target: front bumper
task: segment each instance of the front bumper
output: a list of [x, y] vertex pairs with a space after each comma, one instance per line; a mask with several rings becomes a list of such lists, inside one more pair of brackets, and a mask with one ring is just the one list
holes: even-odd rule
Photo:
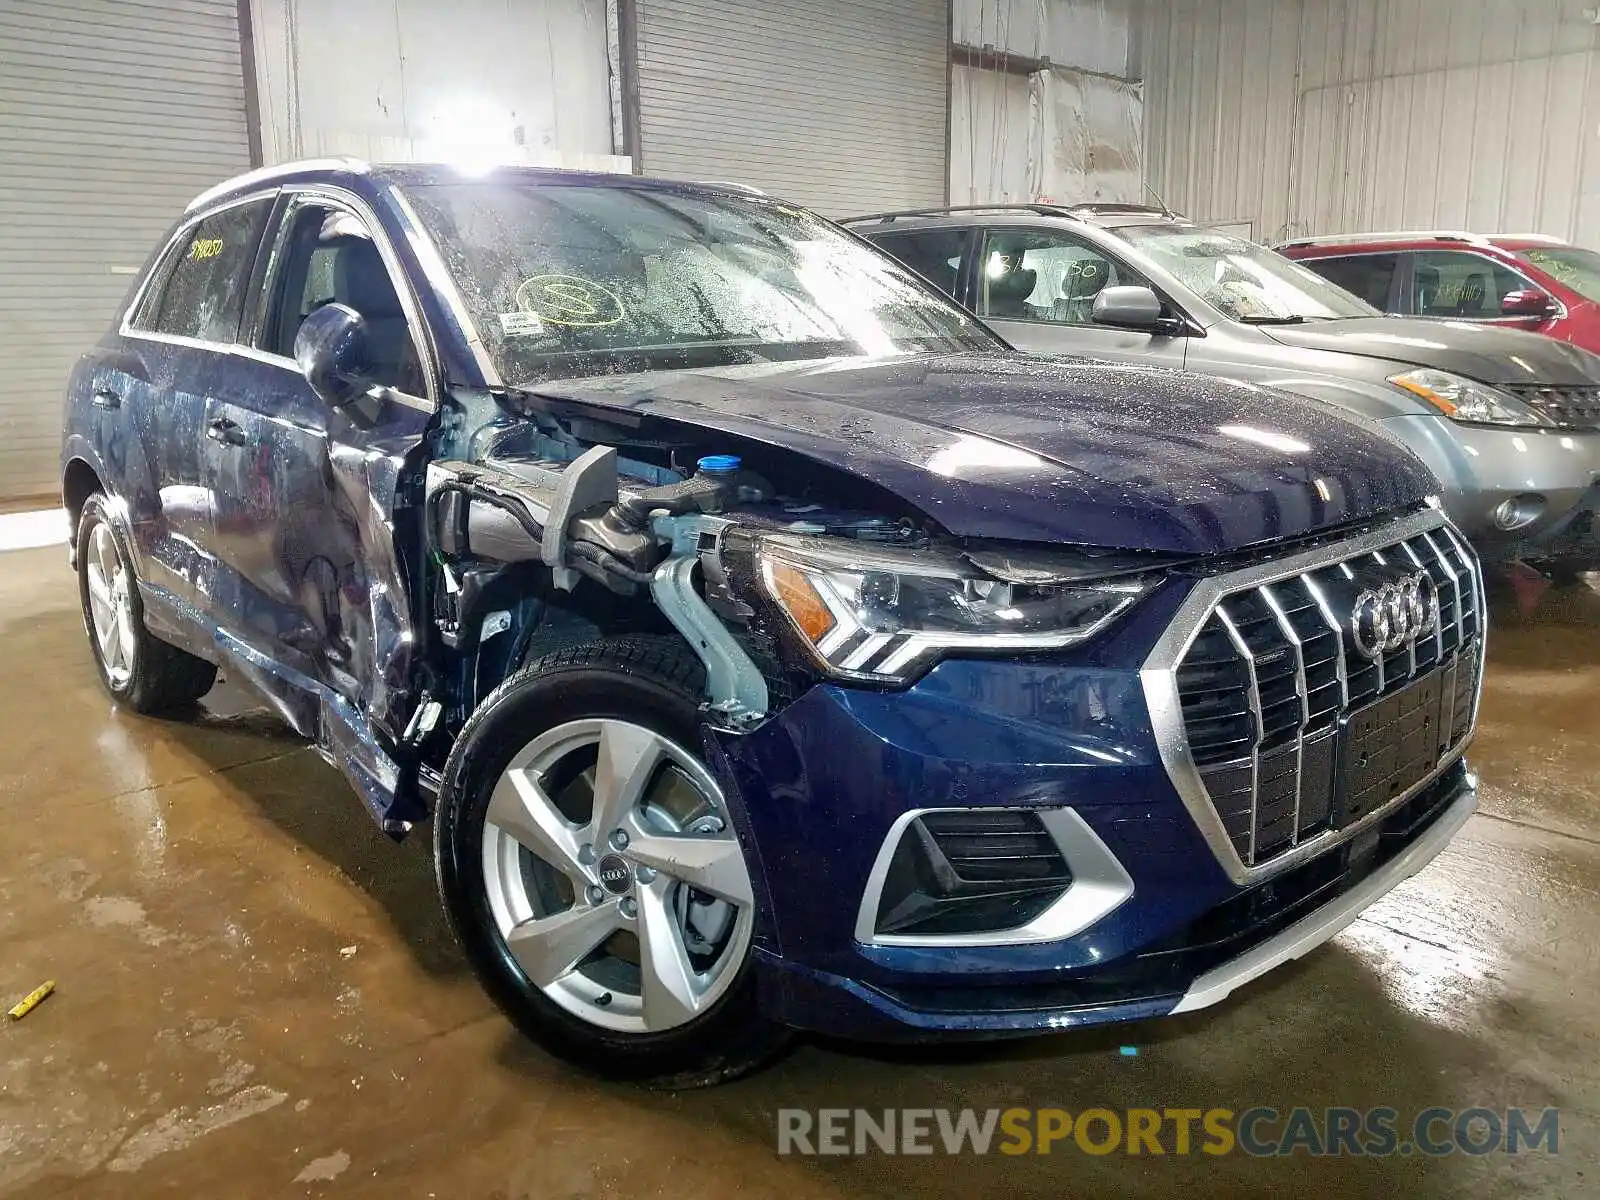
[[[1444, 507], [1486, 561], [1559, 559], [1600, 567], [1600, 447], [1600, 431], [1493, 428], [1458, 424], [1438, 415], [1416, 414], [1385, 419], [1384, 426], [1418, 454], [1441, 482]], [[1495, 512], [1507, 502], [1528, 504], [1536, 500], [1537, 516], [1512, 530], [1496, 523]]]
[[[1317, 879], [1301, 895], [1293, 875], [1253, 891], [1289, 891], [1290, 899], [1243, 894], [1230, 904], [1236, 910], [1256, 909], [1261, 915], [1220, 941], [1153, 948], [1147, 957], [1157, 964], [1164, 955], [1174, 960], [1145, 971], [1142, 980], [1124, 971], [1124, 982], [1091, 980], [1030, 986], [883, 988], [807, 969], [767, 953], [759, 957], [763, 1003], [771, 1015], [790, 1024], [873, 1040], [900, 1041], [956, 1034], [979, 1036], [1018, 1035], [1191, 1012], [1220, 1002], [1244, 985], [1326, 943], [1384, 895], [1432, 861], [1477, 809], [1476, 780], [1460, 765], [1364, 842], [1359, 839], [1326, 856], [1330, 861], [1301, 869]], [[1214, 960], [1215, 965], [1196, 971], [1193, 964]]]
[[[1477, 804], [1473, 782], [1459, 757], [1422, 790], [1350, 839], [1268, 880], [1241, 886], [1224, 870], [1166, 774], [1137, 671], [1109, 669], [1084, 660], [1070, 665], [949, 661], [908, 691], [888, 694], [818, 686], [752, 734], [713, 734], [710, 754], [730, 796], [746, 845], [758, 847], [758, 902], [763, 910], [755, 962], [763, 1007], [775, 1018], [800, 1028], [872, 1040], [904, 1040], [952, 1034], [994, 1036], [1164, 1015], [1215, 1003], [1237, 986], [1329, 939], [1371, 902], [1434, 857]], [[986, 807], [1070, 807], [1128, 872], [1133, 888], [1114, 908], [1070, 936], [1027, 944], [913, 945], [868, 943], [858, 929], [861, 900], [885, 837], [915, 808]], [[1157, 597], [1139, 624], [1161, 625], [1163, 605]], [[1131, 627], [1118, 641], [1149, 636]], [[1115, 659], [1117, 645], [1096, 648]]]

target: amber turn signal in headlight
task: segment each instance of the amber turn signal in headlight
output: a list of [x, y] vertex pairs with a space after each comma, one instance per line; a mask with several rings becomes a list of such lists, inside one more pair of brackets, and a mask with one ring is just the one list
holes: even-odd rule
[[821, 641], [836, 625], [834, 617], [806, 574], [793, 564], [781, 560], [764, 559], [762, 567], [764, 580], [769, 591], [784, 609], [801, 633], [813, 644]]

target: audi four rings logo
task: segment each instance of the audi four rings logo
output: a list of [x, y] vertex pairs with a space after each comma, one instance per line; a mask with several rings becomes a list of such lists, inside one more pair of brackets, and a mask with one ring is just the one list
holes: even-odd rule
[[1374, 589], [1366, 588], [1359, 593], [1352, 608], [1350, 625], [1353, 642], [1358, 652], [1370, 661], [1398, 650], [1436, 629], [1439, 617], [1437, 590], [1431, 577], [1426, 572], [1415, 572]]

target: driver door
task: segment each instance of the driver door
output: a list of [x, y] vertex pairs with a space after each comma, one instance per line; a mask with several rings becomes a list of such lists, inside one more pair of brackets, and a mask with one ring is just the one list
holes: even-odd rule
[[[410, 315], [417, 310], [384, 234], [356, 202], [315, 191], [288, 192], [269, 234], [254, 309], [240, 337], [250, 347], [239, 355], [234, 385], [207, 404], [205, 460], [213, 506], [218, 582], [211, 602], [219, 640], [234, 662], [301, 732], [328, 747], [365, 745], [375, 730], [394, 743], [410, 713], [396, 708], [407, 685], [412, 622], [407, 576], [395, 543], [391, 514], [403, 459], [416, 447], [432, 412], [432, 383]], [[322, 303], [346, 303], [366, 318], [378, 383], [387, 388], [373, 424], [363, 429], [325, 405], [311, 389], [292, 356], [302, 318]]]
[[1037, 353], [1071, 354], [1143, 365], [1183, 368], [1187, 338], [1095, 324], [1091, 317], [1094, 298], [1105, 286], [1150, 285], [1148, 280], [1089, 241], [1065, 230], [1036, 227], [984, 229], [978, 262], [975, 307], [979, 315], [1005, 339], [1021, 349]]
[[1516, 328], [1537, 332], [1551, 321], [1551, 315], [1504, 314], [1500, 305], [1506, 295], [1527, 290], [1540, 290], [1538, 286], [1500, 262], [1470, 251], [1413, 251], [1405, 255], [1410, 269], [1405, 311], [1413, 315], [1448, 318]]

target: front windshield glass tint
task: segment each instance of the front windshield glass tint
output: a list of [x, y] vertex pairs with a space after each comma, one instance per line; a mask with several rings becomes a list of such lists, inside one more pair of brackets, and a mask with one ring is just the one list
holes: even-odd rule
[[1114, 231], [1191, 290], [1229, 317], [1243, 322], [1268, 323], [1325, 320], [1381, 315], [1378, 310], [1298, 264], [1262, 246], [1225, 234], [1183, 226], [1136, 225], [1118, 228]]
[[1543, 271], [1562, 284], [1590, 300], [1600, 300], [1600, 255], [1591, 250], [1575, 247], [1544, 247], [1519, 250], [1517, 256]]
[[801, 209], [763, 198], [619, 183], [606, 185], [508, 182], [454, 183], [409, 188], [414, 207], [439, 248], [503, 377], [510, 383], [610, 372], [845, 356], [993, 349], [999, 344], [975, 322], [902, 266]]

